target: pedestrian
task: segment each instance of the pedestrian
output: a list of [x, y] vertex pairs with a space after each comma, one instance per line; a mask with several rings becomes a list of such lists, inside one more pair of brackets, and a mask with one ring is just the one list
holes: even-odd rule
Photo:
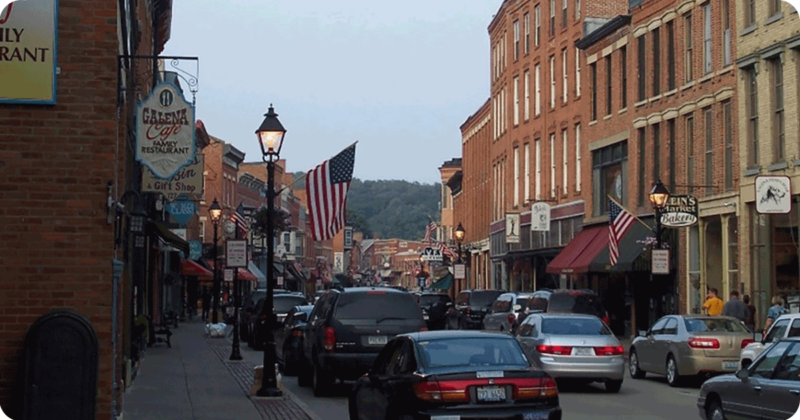
[[749, 329], [755, 333], [755, 318], [756, 310], [755, 306], [750, 303], [750, 299], [749, 295], [743, 295], [743, 301], [746, 306], [748, 311], [746, 321], [745, 319], [745, 324]]
[[722, 314], [724, 304], [722, 300], [718, 298], [718, 293], [716, 288], [711, 288], [706, 296], [706, 300], [703, 305], [703, 310], [705, 310], [708, 315], [713, 316], [718, 316]]
[[730, 298], [728, 302], [724, 304], [722, 315], [727, 316], [733, 317], [739, 320], [744, 324], [747, 319], [748, 312], [747, 305], [739, 299], [739, 292], [735, 290], [730, 292]]
[[202, 305], [203, 311], [202, 318], [204, 322], [208, 322], [209, 314], [211, 303], [211, 295], [208, 291], [208, 289], [204, 289], [202, 296]]
[[773, 306], [771, 306], [768, 312], [767, 319], [764, 327], [763, 334], [766, 335], [770, 327], [775, 320], [782, 315], [787, 314], [788, 310], [783, 306], [785, 300], [779, 295], [775, 295], [771, 302]]

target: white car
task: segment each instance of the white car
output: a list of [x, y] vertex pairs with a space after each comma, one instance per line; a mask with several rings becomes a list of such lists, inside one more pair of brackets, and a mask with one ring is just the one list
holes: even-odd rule
[[770, 329], [761, 341], [751, 343], [742, 349], [740, 356], [740, 367], [747, 368], [762, 352], [771, 347], [773, 343], [777, 342], [783, 338], [800, 336], [800, 314], [786, 314], [781, 316], [771, 325]]

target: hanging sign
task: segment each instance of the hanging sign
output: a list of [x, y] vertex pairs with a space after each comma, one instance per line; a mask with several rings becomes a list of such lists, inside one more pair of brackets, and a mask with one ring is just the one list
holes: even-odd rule
[[246, 240], [226, 240], [226, 267], [247, 267], [247, 251]]
[[653, 274], [661, 275], [664, 274], [669, 274], [670, 270], [669, 269], [669, 249], [652, 249], [652, 265], [651, 269]]
[[142, 169], [142, 192], [154, 192], [163, 194], [170, 202], [181, 196], [195, 200], [202, 198], [203, 188], [204, 155], [198, 153], [191, 164], [181, 169], [171, 178], [167, 180], [156, 177], [153, 172], [146, 168]]
[[531, 209], [531, 231], [541, 231], [548, 232], [550, 229], [550, 219], [551, 209], [549, 204], [541, 202], [534, 203]]
[[191, 240], [193, 241], [189, 241], [190, 249], [190, 259], [194, 260], [198, 260], [202, 255], [202, 244], [200, 241], [196, 240]]
[[756, 208], [758, 213], [767, 214], [786, 214], [791, 212], [791, 200], [792, 196], [791, 187], [791, 179], [787, 176], [760, 176], [755, 178], [755, 190]]
[[172, 82], [163, 82], [155, 87], [148, 98], [137, 107], [136, 136], [136, 159], [152, 171], [157, 178], [168, 180], [172, 178], [184, 167], [195, 161], [195, 114], [194, 107], [184, 99], [183, 95], [177, 87]]
[[2, 65], [0, 72], [0, 103], [56, 104], [56, 76], [57, 30], [58, 0], [29, 0], [27, 1], [3, 2], [6, 6], [0, 10], [0, 42], [3, 46], [0, 50], [0, 61]]
[[666, 227], [686, 227], [694, 225], [698, 219], [698, 203], [696, 198], [690, 195], [674, 195], [669, 197], [663, 209], [660, 213], [661, 224]]
[[234, 279], [234, 269], [230, 268], [226, 268], [224, 271], [224, 281], [227, 282], [232, 282]]
[[189, 200], [181, 199], [167, 204], [167, 211], [171, 216], [174, 221], [181, 225], [183, 225], [187, 223], [189, 219], [195, 215], [196, 210], [196, 206], [194, 202]]
[[454, 275], [455, 279], [461, 280], [466, 278], [466, 269], [465, 264], [455, 264], [454, 269]]
[[435, 261], [439, 262], [443, 261], [443, 257], [440, 249], [431, 247], [427, 247], [422, 251], [421, 256], [422, 261]]
[[506, 243], [520, 243], [520, 214], [506, 214], [506, 225], [505, 229], [506, 237]]

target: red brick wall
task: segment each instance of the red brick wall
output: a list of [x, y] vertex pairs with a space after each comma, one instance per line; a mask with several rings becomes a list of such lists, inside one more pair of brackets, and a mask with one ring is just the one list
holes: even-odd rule
[[491, 112], [491, 101], [487, 101], [482, 107], [461, 126], [462, 140], [462, 164], [463, 172], [461, 193], [454, 198], [454, 219], [462, 221], [465, 231], [465, 244], [482, 240], [489, 236], [489, 225], [491, 221], [491, 177], [490, 152], [492, 131]]

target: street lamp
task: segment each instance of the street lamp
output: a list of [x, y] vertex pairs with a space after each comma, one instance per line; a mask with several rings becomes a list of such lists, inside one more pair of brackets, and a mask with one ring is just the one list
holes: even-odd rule
[[214, 275], [212, 291], [212, 305], [213, 309], [212, 316], [212, 324], [218, 323], [219, 296], [221, 287], [218, 272], [219, 274], [218, 259], [218, 228], [222, 213], [222, 208], [215, 197], [209, 209], [209, 212], [212, 222], [214, 230], [214, 235], [213, 239], [214, 245], [213, 251], [214, 265]]
[[[465, 237], [465, 230], [460, 222], [459, 223], [454, 233], [458, 248], [457, 247], [458, 256], [457, 263], [463, 264], [462, 259], [462, 243]], [[454, 275], [452, 287], [453, 298], [455, 301], [456, 295], [456, 288], [455, 286], [456, 280]]]
[[669, 199], [670, 193], [660, 180], [657, 180], [654, 184], [649, 194], [649, 199], [655, 210], [656, 228], [655, 232], [656, 240], [656, 245], [658, 249], [662, 249], [661, 238], [661, 212]]
[[262, 159], [267, 165], [268, 178], [267, 193], [267, 228], [269, 237], [267, 241], [267, 293], [261, 315], [265, 315], [267, 322], [266, 343], [263, 356], [263, 372], [261, 388], [257, 392], [257, 396], [277, 397], [283, 394], [277, 386], [277, 379], [275, 373], [276, 358], [274, 340], [275, 316], [273, 312], [274, 301], [273, 297], [275, 280], [274, 273], [274, 233], [275, 167], [275, 163], [278, 159], [286, 131], [279, 121], [271, 103], [262, 125], [255, 131], [262, 151]]

